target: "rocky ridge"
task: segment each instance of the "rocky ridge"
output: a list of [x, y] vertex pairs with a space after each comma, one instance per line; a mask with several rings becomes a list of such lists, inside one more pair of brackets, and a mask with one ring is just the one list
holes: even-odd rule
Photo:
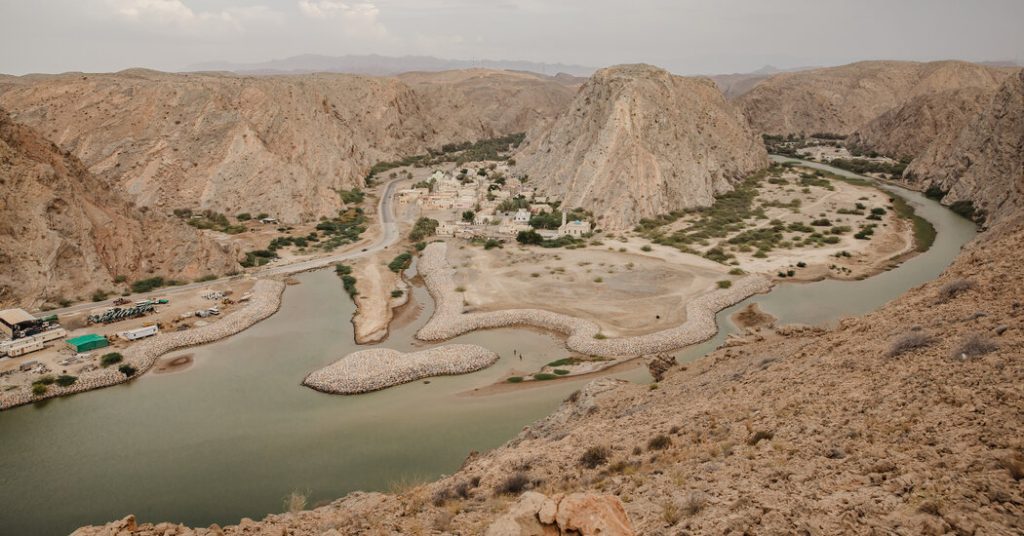
[[158, 275], [175, 278], [191, 279], [208, 274], [223, 274], [237, 267], [234, 250], [213, 241], [177, 219], [138, 207], [111, 191], [110, 185], [90, 172], [76, 157], [61, 150], [34, 130], [11, 120], [0, 108], [0, 179], [4, 192], [0, 204], [0, 306], [17, 305], [34, 309], [46, 302], [57, 303], [63, 298], [86, 298], [95, 290], [112, 288], [114, 279], [120, 276], [132, 280]]
[[765, 149], [742, 117], [709, 79], [680, 77], [649, 65], [625, 65], [599, 70], [580, 90], [566, 111], [550, 124], [533, 129], [515, 157], [519, 168], [539, 190], [562, 200], [563, 207], [583, 207], [594, 212], [599, 227], [606, 229], [629, 228], [641, 219], [684, 208], [711, 205], [716, 194], [731, 190], [736, 181], [768, 164]]

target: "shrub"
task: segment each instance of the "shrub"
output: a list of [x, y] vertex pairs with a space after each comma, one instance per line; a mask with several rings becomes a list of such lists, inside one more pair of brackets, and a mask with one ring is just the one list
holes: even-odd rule
[[663, 434], [659, 434], [659, 435], [652, 437], [649, 441], [647, 446], [648, 450], [663, 450], [667, 448], [672, 445], [672, 441], [670, 437]]
[[524, 378], [520, 376], [513, 376], [506, 379], [506, 382], [511, 383], [520, 383], [524, 381]]
[[682, 516], [682, 512], [679, 506], [672, 500], [668, 499], [661, 503], [662, 515], [662, 519], [667, 526], [673, 526], [681, 520]]
[[495, 495], [517, 495], [525, 491], [529, 483], [529, 478], [524, 472], [520, 471], [509, 476], [499, 483], [495, 488]]
[[526, 245], [539, 245], [544, 241], [542, 236], [535, 231], [520, 231], [517, 235], [516, 241], [520, 243]]
[[976, 287], [975, 282], [968, 280], [958, 280], [948, 283], [940, 288], [936, 301], [941, 304], [949, 301], [963, 293]]
[[403, 296], [405, 292], [399, 289], [394, 289], [390, 294], [392, 298], [398, 298]]
[[294, 490], [292, 493], [285, 497], [283, 501], [286, 511], [292, 513], [296, 513], [305, 509], [307, 504], [307, 495]]
[[757, 445], [760, 441], [765, 440], [769, 440], [773, 439], [774, 434], [769, 431], [759, 430], [752, 435], [747, 441], [747, 444], [752, 446]]
[[607, 337], [603, 334], [599, 332], [594, 335], [593, 338], [600, 340], [606, 339]]
[[546, 373], [536, 373], [532, 375], [535, 380], [542, 381], [552, 380], [558, 377], [554, 374]]
[[546, 364], [551, 367], [557, 367], [576, 364], [580, 361], [576, 358], [568, 357], [564, 358], [550, 362], [551, 363]]
[[67, 387], [73, 385], [77, 381], [77, 377], [68, 375], [61, 375], [56, 378], [56, 382], [58, 386]]
[[116, 352], [112, 352], [106, 354], [101, 357], [101, 366], [108, 367], [114, 364], [120, 363], [123, 359], [122, 354]]
[[134, 367], [128, 364], [123, 364], [117, 369], [128, 378], [134, 376], [137, 371]]
[[571, 372], [570, 371], [563, 369], [554, 369], [552, 372], [557, 375], [562, 376], [567, 375]]
[[965, 359], [979, 357], [992, 352], [998, 349], [998, 345], [986, 337], [977, 334], [973, 334], [961, 342], [961, 344], [953, 351], [953, 358]]
[[641, 247], [641, 250], [645, 252], [649, 252], [653, 249], [650, 245], [646, 245], [646, 244]]
[[410, 267], [412, 263], [412, 255], [406, 251], [397, 256], [388, 264], [388, 268], [395, 273], [399, 273]]
[[502, 248], [502, 242], [496, 239], [488, 239], [484, 245], [484, 250], [488, 250], [496, 248]]
[[930, 346], [935, 342], [934, 338], [924, 333], [911, 332], [897, 337], [892, 343], [887, 356], [894, 357]]
[[728, 280], [718, 280], [717, 283], [718, 288], [723, 289], [727, 289], [731, 287], [732, 285], [732, 281]]
[[196, 279], [195, 282], [199, 283], [204, 282], [212, 281], [217, 279], [217, 276], [213, 274], [208, 274]]
[[593, 446], [584, 451], [579, 460], [579, 464], [585, 468], [592, 469], [605, 464], [608, 462], [609, 450], [603, 446]]
[[828, 227], [832, 226], [832, 222], [826, 218], [817, 219], [812, 221], [811, 226]]
[[734, 268], [729, 271], [729, 275], [743, 275], [745, 274], [744, 270], [743, 270], [739, 268]]
[[419, 218], [416, 222], [409, 236], [410, 240], [416, 242], [420, 241], [429, 236], [433, 236], [436, 232], [439, 221], [429, 218]]
[[248, 221], [252, 219], [251, 214], [246, 212], [245, 212], [237, 214], [235, 218], [239, 221]]
[[42, 384], [38, 383], [34, 383], [32, 386], [32, 391], [33, 395], [39, 396], [40, 395], [45, 394], [48, 388], [47, 385]]
[[359, 204], [363, 202], [365, 195], [359, 188], [354, 188], [351, 190], [339, 190], [338, 192], [341, 199], [346, 205], [355, 204]]
[[142, 293], [151, 291], [166, 285], [164, 278], [159, 276], [149, 278], [136, 281], [131, 284], [131, 289], [133, 293]]

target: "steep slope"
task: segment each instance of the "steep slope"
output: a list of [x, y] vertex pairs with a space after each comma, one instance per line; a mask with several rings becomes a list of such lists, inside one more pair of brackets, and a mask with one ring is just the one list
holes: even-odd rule
[[501, 84], [521, 85], [523, 76], [490, 76], [475, 89], [452, 89], [452, 96], [421, 95], [397, 79], [331, 74], [292, 76], [248, 77], [220, 74], [173, 74], [134, 70], [113, 74], [30, 76], [0, 83], [0, 105], [6, 106], [18, 120], [34, 127], [80, 158], [95, 174], [118, 187], [137, 204], [162, 208], [207, 208], [228, 214], [268, 212], [287, 222], [307, 221], [332, 214], [343, 205], [335, 190], [359, 186], [372, 164], [422, 152], [447, 142], [472, 140], [520, 131], [539, 118], [553, 117], [569, 99], [556, 97], [565, 85], [535, 75], [530, 83], [540, 99], [510, 100], [500, 111], [477, 118], [472, 100], [498, 102], [507, 91]]
[[532, 73], [478, 69], [436, 73], [417, 72], [398, 75], [398, 79], [412, 87], [433, 115], [451, 123], [466, 140], [469, 136], [496, 137], [510, 133], [524, 132], [536, 125], [550, 120], [567, 107], [582, 81], [573, 77], [546, 77]]
[[107, 184], [93, 176], [78, 159], [65, 153], [31, 129], [11, 121], [6, 112], [0, 109], [0, 183], [4, 192], [0, 199], [0, 306], [19, 305], [32, 308], [47, 302], [56, 303], [62, 298], [87, 298], [93, 290], [112, 288], [115, 276], [124, 276], [130, 280], [157, 275], [179, 278], [193, 278], [208, 274], [223, 274], [237, 267], [233, 254], [184, 224], [149, 211], [138, 209], [112, 192]]
[[914, 160], [905, 172], [904, 178], [916, 186], [925, 189], [933, 186], [946, 193], [942, 201], [946, 205], [969, 201], [980, 214], [975, 215], [979, 219], [985, 219], [991, 224], [1010, 217], [1020, 211], [1024, 197], [1024, 106], [1024, 69], [1006, 80], [986, 108], [961, 129], [949, 131], [935, 141], [920, 158]]
[[896, 158], [913, 158], [923, 154], [930, 144], [947, 133], [960, 131], [967, 123], [988, 106], [998, 88], [969, 87], [941, 92], [917, 95], [905, 103], [887, 111], [860, 128], [847, 139], [848, 145], [866, 151], [873, 151]]
[[1008, 70], [957, 61], [947, 61], [924, 63], [888, 61], [868, 61], [830, 68], [780, 74], [762, 82], [735, 101], [758, 133], [779, 134], [808, 134], [820, 132], [850, 134], [886, 112], [917, 96], [968, 88], [995, 89], [1008, 74]]
[[648, 65], [626, 65], [600, 70], [581, 89], [567, 111], [548, 126], [531, 131], [516, 157], [518, 166], [541, 191], [558, 197], [566, 207], [583, 207], [594, 212], [599, 226], [610, 230], [627, 227], [644, 218], [687, 207], [711, 205], [715, 194], [731, 190], [733, 182], [767, 164], [765, 151], [740, 114], [726, 100], [710, 80], [680, 77]]

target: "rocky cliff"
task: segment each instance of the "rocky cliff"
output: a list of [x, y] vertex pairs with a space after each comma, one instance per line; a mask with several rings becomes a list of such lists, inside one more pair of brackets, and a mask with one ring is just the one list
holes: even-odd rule
[[942, 202], [949, 205], [959, 202], [971, 202], [977, 219], [984, 219], [990, 224], [1012, 217], [1019, 212], [1024, 202], [1024, 110], [1024, 69], [1007, 79], [982, 111], [974, 115], [963, 128], [947, 131], [933, 142], [922, 155], [911, 163], [903, 177], [912, 184], [923, 189], [934, 187], [945, 193]]
[[599, 227], [610, 229], [629, 227], [644, 218], [687, 207], [709, 206], [716, 194], [730, 190], [734, 182], [767, 164], [766, 152], [741, 115], [726, 100], [711, 80], [674, 76], [664, 70], [645, 65], [628, 65], [599, 70], [580, 90], [567, 110], [550, 124], [531, 131], [516, 157], [518, 167], [540, 191], [556, 196], [567, 207], [583, 207], [594, 212]]
[[[419, 90], [397, 79], [335, 74], [253, 77], [220, 74], [169, 74], [137, 69], [114, 74], [74, 74], [22, 77], [0, 81], [0, 104], [8, 108], [17, 120], [34, 127], [83, 161], [95, 175], [118, 187], [131, 201], [166, 212], [175, 208], [206, 208], [229, 214], [267, 212], [287, 222], [306, 221], [333, 214], [343, 205], [335, 190], [360, 186], [369, 168], [376, 163], [420, 153], [448, 142], [474, 140], [523, 130], [539, 119], [553, 117], [569, 101], [574, 90], [562, 83], [536, 75], [479, 71], [472, 77], [437, 72], [414, 78]], [[477, 105], [486, 102], [491, 112], [477, 114]]]
[[187, 279], [209, 274], [223, 274], [238, 267], [232, 251], [222, 247], [181, 222], [135, 206], [112, 191], [109, 184], [91, 174], [77, 158], [63, 151], [32, 129], [11, 121], [6, 112], [0, 110], [0, 183], [4, 192], [0, 199], [0, 306], [17, 305], [32, 308], [70, 298], [87, 299], [93, 290], [113, 288], [113, 279], [119, 276], [132, 280], [156, 275]]
[[882, 115], [918, 96], [949, 92], [966, 88], [973, 88], [994, 90], [1009, 73], [1008, 69], [989, 67], [960, 61], [923, 62], [869, 61], [835, 67], [780, 74], [762, 82], [735, 100], [757, 132], [771, 134], [804, 134], [821, 133], [851, 134]]

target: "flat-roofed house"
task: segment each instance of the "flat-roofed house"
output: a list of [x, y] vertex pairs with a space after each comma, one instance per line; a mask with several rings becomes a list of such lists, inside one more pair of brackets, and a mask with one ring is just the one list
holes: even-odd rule
[[0, 311], [0, 330], [9, 338], [16, 338], [20, 336], [20, 332], [33, 326], [38, 322], [37, 318], [24, 310], [19, 308]]

